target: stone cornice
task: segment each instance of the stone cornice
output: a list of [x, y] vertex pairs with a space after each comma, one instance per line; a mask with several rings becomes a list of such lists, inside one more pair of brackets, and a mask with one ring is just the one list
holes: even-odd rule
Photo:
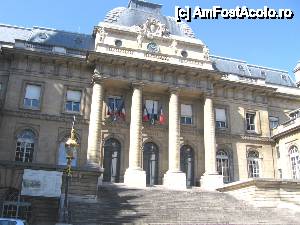
[[[34, 119], [50, 121], [65, 122], [67, 122], [71, 124], [73, 120], [73, 115], [65, 115], [67, 114], [55, 115], [44, 114], [34, 111], [35, 112], [25, 111], [17, 111], [13, 110], [3, 109], [3, 115], [6, 116], [10, 116], [17, 117]], [[89, 124], [89, 121], [87, 119], [83, 119], [82, 116], [77, 116], [76, 119], [76, 123], [87, 125]]]
[[79, 63], [78, 62], [78, 61], [82, 62], [86, 62], [86, 58], [84, 57], [78, 57], [66, 54], [57, 54], [49, 52], [42, 52], [31, 50], [19, 48], [14, 48], [2, 47], [1, 49], [4, 54], [19, 54], [23, 55], [36, 57], [43, 58], [49, 58], [62, 61], [71, 61]]

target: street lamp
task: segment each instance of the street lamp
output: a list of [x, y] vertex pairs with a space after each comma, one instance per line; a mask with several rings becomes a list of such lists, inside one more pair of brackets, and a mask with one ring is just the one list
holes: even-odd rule
[[78, 145], [79, 146], [76, 139], [76, 135], [74, 127], [75, 119], [75, 115], [73, 120], [70, 138], [66, 141], [65, 146], [66, 155], [67, 163], [67, 167], [65, 171], [65, 178], [66, 176], [65, 183], [65, 195], [63, 209], [63, 222], [66, 223], [70, 223], [70, 216], [69, 207], [68, 196], [69, 182], [72, 175], [71, 166], [72, 168], [72, 161], [74, 158], [78, 149]]

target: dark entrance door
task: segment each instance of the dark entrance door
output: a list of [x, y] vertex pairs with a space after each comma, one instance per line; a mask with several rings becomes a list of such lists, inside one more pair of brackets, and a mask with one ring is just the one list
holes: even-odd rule
[[189, 146], [187, 145], [185, 145], [181, 147], [180, 154], [180, 161], [181, 171], [186, 173], [186, 183], [187, 187], [188, 187], [194, 186], [194, 153], [193, 149]]
[[143, 153], [143, 168], [146, 172], [146, 183], [148, 186], [152, 186], [158, 184], [158, 162], [159, 154], [157, 145], [151, 142], [144, 144]]
[[119, 182], [120, 170], [120, 159], [121, 145], [119, 141], [117, 139], [111, 138], [106, 141], [104, 145], [104, 160], [103, 164], [104, 168], [103, 181], [108, 182], [113, 182], [117, 183]]

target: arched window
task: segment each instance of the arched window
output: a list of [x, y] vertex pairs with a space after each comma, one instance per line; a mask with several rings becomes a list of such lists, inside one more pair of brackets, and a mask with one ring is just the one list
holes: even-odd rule
[[[58, 151], [58, 160], [57, 164], [60, 165], [64, 166], [67, 165], [66, 152], [65, 144], [68, 138], [68, 136], [67, 136], [63, 139], [64, 140], [60, 142], [58, 148], [59, 148]], [[73, 154], [74, 159], [72, 161], [71, 165], [74, 167], [76, 167], [77, 163], [77, 154], [79, 153], [75, 152], [74, 156]], [[78, 140], [76, 137], [77, 141], [78, 143]]]
[[291, 165], [292, 178], [295, 179], [300, 179], [300, 157], [298, 149], [294, 144], [293, 146], [291, 146], [289, 150], [289, 154]]
[[230, 174], [229, 165], [230, 167], [229, 157], [227, 152], [223, 150], [219, 150], [217, 153], [216, 157], [217, 163], [217, 170], [221, 176], [222, 175], [223, 175], [223, 179], [224, 183], [229, 183], [230, 181]]
[[18, 190], [14, 189], [9, 189], [9, 190], [6, 195], [5, 200], [3, 203], [2, 212], [2, 217], [7, 218], [17, 218], [25, 220], [28, 222], [30, 218], [31, 214], [31, 203], [25, 201], [25, 200], [20, 194]]
[[23, 130], [17, 137], [16, 152], [15, 157], [15, 161], [26, 162], [32, 162], [33, 158], [34, 149], [35, 141], [35, 135], [31, 130], [27, 129], [25, 130]]
[[254, 178], [259, 177], [260, 170], [259, 169], [259, 153], [256, 151], [252, 150], [248, 152], [247, 157], [248, 174], [249, 179], [250, 178]]

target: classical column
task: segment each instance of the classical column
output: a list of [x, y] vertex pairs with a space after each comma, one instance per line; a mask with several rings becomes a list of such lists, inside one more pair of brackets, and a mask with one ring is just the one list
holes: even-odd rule
[[93, 76], [93, 88], [91, 108], [90, 117], [89, 129], [88, 138], [87, 161], [87, 165], [90, 167], [98, 168], [102, 168], [102, 161], [101, 157], [102, 157], [100, 145], [101, 135], [102, 112], [103, 100], [103, 86], [102, 79], [100, 75], [95, 73]]
[[176, 189], [186, 189], [186, 174], [180, 171], [180, 121], [179, 98], [179, 89], [170, 89], [169, 110], [169, 165], [169, 169], [164, 176], [164, 185], [169, 188]]
[[132, 96], [131, 114], [130, 127], [130, 135], [129, 158], [129, 168], [125, 171], [124, 178], [124, 183], [130, 186], [139, 187], [146, 187], [146, 174], [141, 167], [142, 166], [141, 162], [142, 134], [142, 84], [138, 84], [134, 83], [136, 84], [132, 84], [133, 91]]
[[216, 169], [216, 149], [215, 126], [215, 121], [213, 104], [212, 97], [208, 95], [205, 97], [204, 110], [204, 136], [205, 158], [205, 172], [203, 176], [201, 178], [201, 187], [210, 190], [214, 190], [219, 187], [223, 186], [223, 179], [222, 175], [219, 175]]

